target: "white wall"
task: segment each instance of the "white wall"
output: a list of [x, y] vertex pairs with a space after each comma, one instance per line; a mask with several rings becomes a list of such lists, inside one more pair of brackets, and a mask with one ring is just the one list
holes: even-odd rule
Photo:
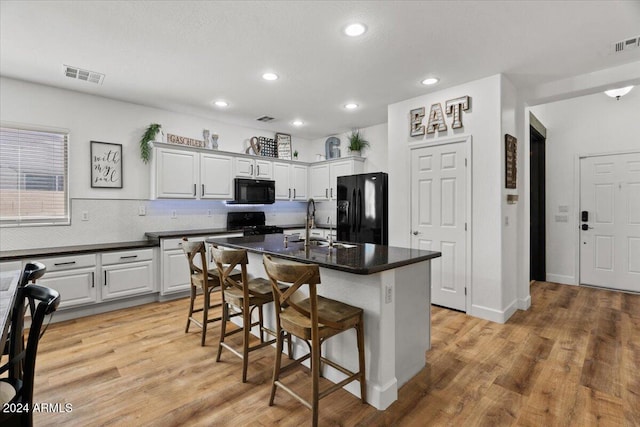
[[[411, 218], [410, 209], [410, 155], [409, 144], [420, 142], [433, 142], [456, 135], [472, 135], [471, 165], [472, 169], [471, 256], [471, 306], [467, 309], [470, 314], [487, 319], [504, 322], [509, 316], [515, 301], [517, 283], [504, 283], [505, 278], [517, 281], [518, 274], [513, 273], [511, 266], [503, 274], [503, 228], [502, 223], [504, 174], [503, 165], [504, 136], [502, 126], [501, 92], [503, 88], [503, 76], [497, 75], [390, 105], [388, 109], [388, 167], [390, 178], [390, 245], [410, 247]], [[463, 113], [463, 129], [454, 130], [449, 126], [446, 132], [413, 138], [409, 136], [409, 110], [425, 106], [427, 111], [431, 104], [467, 95], [471, 96], [471, 108]], [[510, 114], [515, 114], [515, 95], [510, 84], [505, 84], [508, 94]], [[510, 208], [504, 207], [507, 214], [514, 219], [514, 231], [517, 224], [517, 217]], [[511, 240], [515, 239], [509, 228], [509, 248], [517, 246]], [[517, 130], [515, 119], [511, 119], [511, 124], [505, 128]]]
[[[72, 221], [71, 226], [39, 227], [16, 227], [0, 229], [0, 250], [6, 250], [144, 239], [144, 231], [204, 228], [223, 225], [227, 207], [220, 202], [197, 201], [191, 202], [176, 202], [148, 201], [150, 194], [150, 166], [144, 164], [140, 158], [138, 142], [146, 127], [153, 122], [161, 123], [166, 132], [201, 140], [203, 128], [219, 134], [219, 148], [224, 151], [243, 152], [251, 136], [274, 136], [267, 131], [226, 124], [202, 118], [41, 85], [2, 77], [0, 81], [0, 120], [4, 121], [68, 129], [70, 133], [69, 175]], [[91, 140], [123, 144], [123, 189], [92, 189], [90, 185], [89, 152]], [[264, 207], [268, 214], [268, 224], [302, 222], [304, 205], [292, 202], [284, 208]], [[309, 141], [293, 136], [292, 147], [300, 152], [300, 160], [310, 159]], [[137, 216], [138, 204], [147, 204], [152, 214], [142, 217]], [[86, 223], [79, 220], [80, 211], [88, 211], [90, 220]], [[171, 219], [169, 212], [174, 209], [178, 210], [178, 219]], [[212, 212], [211, 218], [206, 215], [209, 208]]]
[[[530, 109], [547, 129], [546, 150], [546, 254], [547, 280], [561, 283], [578, 284], [578, 257], [579, 195], [575, 191], [578, 187], [576, 180], [577, 156], [586, 154], [609, 153], [640, 149], [640, 88], [636, 87], [627, 95], [619, 100], [612, 99], [601, 93], [584, 96], [532, 107]], [[569, 206], [568, 222], [556, 222], [556, 215], [568, 215], [559, 211], [559, 206]]]

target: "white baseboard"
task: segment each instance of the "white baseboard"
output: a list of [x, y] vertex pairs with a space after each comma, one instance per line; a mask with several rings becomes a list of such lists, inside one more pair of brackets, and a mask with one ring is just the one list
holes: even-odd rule
[[530, 308], [531, 304], [531, 297], [530, 295], [526, 297], [527, 298], [517, 300], [517, 308], [521, 310], [527, 310]]
[[561, 275], [557, 274], [553, 274], [547, 273], [546, 276], [546, 281], [555, 283], [571, 285], [578, 285], [578, 284], [574, 276]]
[[495, 309], [477, 305], [472, 305], [470, 314], [473, 316], [492, 321], [498, 323], [504, 324], [515, 312], [519, 307], [516, 299], [503, 310], [497, 310]]

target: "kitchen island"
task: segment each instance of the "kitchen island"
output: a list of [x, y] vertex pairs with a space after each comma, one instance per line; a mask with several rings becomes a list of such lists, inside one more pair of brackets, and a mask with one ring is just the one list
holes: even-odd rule
[[[425, 366], [425, 353], [430, 347], [430, 260], [442, 255], [437, 252], [370, 244], [349, 244], [332, 247], [315, 244], [305, 247], [302, 241], [285, 243], [283, 234], [227, 238], [209, 237], [206, 241], [212, 244], [234, 248], [246, 249], [249, 254], [248, 273], [266, 278], [262, 262], [263, 254], [298, 262], [313, 263], [320, 265], [321, 284], [317, 286], [318, 294], [362, 308], [364, 312], [365, 334], [365, 353], [368, 403], [380, 410], [385, 409], [397, 398], [397, 390]], [[350, 369], [357, 369], [357, 351], [355, 329], [329, 339], [323, 346], [323, 354]], [[343, 374], [328, 366], [324, 369], [324, 377], [336, 383], [344, 378]], [[359, 397], [359, 383], [353, 381], [344, 388]], [[268, 325], [274, 328], [275, 322], [271, 306], [265, 316]], [[294, 348], [296, 357], [308, 349], [303, 343], [297, 342]]]

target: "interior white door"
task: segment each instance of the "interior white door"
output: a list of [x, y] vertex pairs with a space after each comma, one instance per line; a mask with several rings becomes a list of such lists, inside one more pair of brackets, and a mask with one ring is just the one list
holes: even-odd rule
[[631, 291], [640, 292], [640, 153], [586, 157], [580, 159], [580, 228], [580, 283], [584, 284]]
[[412, 149], [411, 180], [412, 200], [411, 204], [412, 232], [412, 248], [440, 251], [442, 256], [431, 261], [432, 268], [431, 289], [432, 303], [459, 310], [466, 311], [466, 300], [465, 291], [467, 279], [466, 274], [467, 234], [466, 230], [467, 192], [466, 152], [468, 147], [465, 142], [458, 142]]

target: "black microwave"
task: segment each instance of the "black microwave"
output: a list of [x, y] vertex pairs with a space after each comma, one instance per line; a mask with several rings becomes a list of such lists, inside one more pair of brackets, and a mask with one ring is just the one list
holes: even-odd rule
[[235, 197], [232, 203], [237, 204], [273, 204], [275, 201], [275, 181], [271, 180], [260, 180], [239, 178], [235, 178], [234, 182], [235, 192]]

